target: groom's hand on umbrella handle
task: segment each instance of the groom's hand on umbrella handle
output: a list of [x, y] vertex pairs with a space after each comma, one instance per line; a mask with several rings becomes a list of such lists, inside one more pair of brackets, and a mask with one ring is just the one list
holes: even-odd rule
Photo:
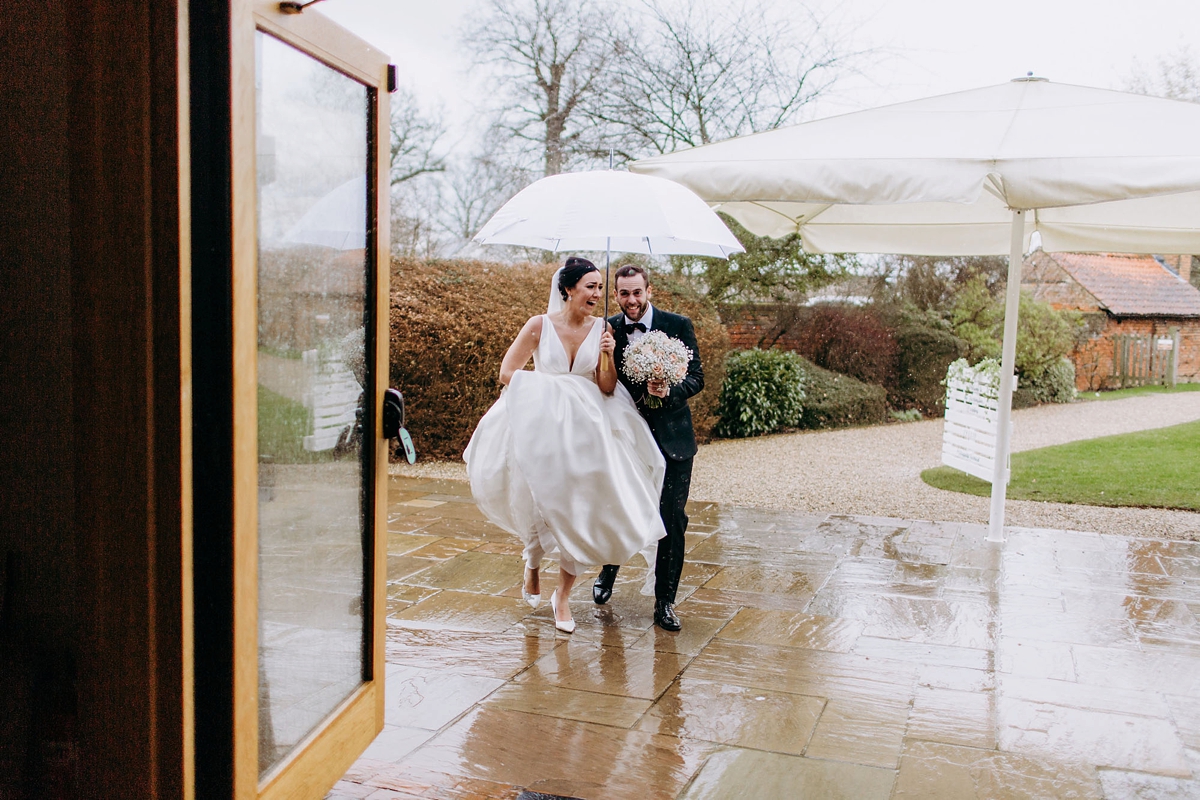
[[610, 356], [615, 352], [615, 339], [610, 331], [611, 329], [603, 331], [600, 341], [600, 351]]

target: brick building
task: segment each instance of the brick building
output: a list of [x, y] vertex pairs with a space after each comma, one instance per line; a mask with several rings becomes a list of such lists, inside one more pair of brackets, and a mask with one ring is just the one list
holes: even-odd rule
[[1037, 299], [1048, 303], [1057, 309], [1069, 309], [1081, 312], [1087, 323], [1087, 336], [1072, 353], [1079, 390], [1092, 390], [1111, 386], [1114, 369], [1114, 336], [1128, 334], [1168, 338], [1177, 327], [1180, 337], [1177, 377], [1178, 381], [1200, 381], [1200, 291], [1190, 283], [1191, 256], [1172, 256], [1169, 265], [1150, 256], [1109, 254], [1047, 253], [1038, 249], [1025, 260], [1022, 287]]

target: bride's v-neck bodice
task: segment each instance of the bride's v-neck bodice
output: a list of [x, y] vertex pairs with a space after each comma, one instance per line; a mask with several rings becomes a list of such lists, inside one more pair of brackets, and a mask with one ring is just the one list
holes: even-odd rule
[[543, 315], [542, 331], [538, 347], [534, 354], [535, 369], [541, 372], [551, 374], [573, 374], [595, 380], [595, 371], [599, 356], [600, 329], [599, 318], [594, 318], [593, 324], [577, 351], [573, 363], [569, 360], [565, 343], [561, 340], [549, 315]]

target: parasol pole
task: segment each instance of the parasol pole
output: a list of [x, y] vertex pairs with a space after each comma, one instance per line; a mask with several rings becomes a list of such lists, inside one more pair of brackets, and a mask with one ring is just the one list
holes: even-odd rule
[[1015, 353], [1024, 244], [1025, 210], [1013, 209], [1012, 214], [1011, 243], [1007, 279], [999, 394], [988, 535], [988, 542], [1004, 542], [1005, 502], [1009, 468], [1011, 408], [1014, 385]]

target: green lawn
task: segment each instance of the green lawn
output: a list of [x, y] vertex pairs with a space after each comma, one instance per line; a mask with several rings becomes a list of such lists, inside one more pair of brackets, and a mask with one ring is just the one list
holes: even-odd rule
[[301, 404], [259, 385], [258, 390], [258, 427], [260, 455], [268, 455], [274, 463], [284, 464], [313, 463], [334, 460], [332, 451], [310, 452], [303, 448], [303, 437], [310, 432], [311, 419], [309, 411]]
[[[1170, 427], [1093, 439], [1012, 454], [1012, 473], [1007, 495], [1011, 499], [1034, 500], [1116, 507], [1147, 507], [1200, 510], [1200, 421]], [[922, 480], [936, 488], [983, 496], [990, 496], [990, 483], [944, 466], [922, 471]]]
[[1096, 392], [1088, 391], [1080, 391], [1077, 398], [1082, 401], [1099, 400], [1114, 400], [1137, 396], [1152, 394], [1167, 394], [1183, 392], [1200, 391], [1200, 383], [1180, 383], [1173, 388], [1160, 385], [1150, 385], [1116, 390]]

